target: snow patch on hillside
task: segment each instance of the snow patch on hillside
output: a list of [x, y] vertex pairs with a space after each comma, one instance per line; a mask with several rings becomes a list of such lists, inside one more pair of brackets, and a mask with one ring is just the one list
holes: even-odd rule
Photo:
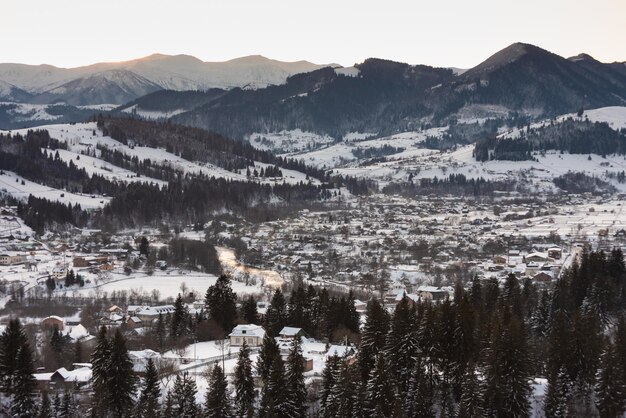
[[111, 198], [101, 196], [91, 195], [76, 194], [61, 190], [52, 188], [35, 183], [25, 179], [12, 172], [4, 171], [0, 176], [0, 193], [6, 193], [20, 200], [26, 201], [31, 194], [36, 197], [73, 205], [78, 204], [84, 209], [102, 208]]
[[294, 130], [284, 130], [279, 132], [269, 133], [254, 133], [249, 136], [248, 140], [255, 148], [263, 150], [269, 150], [278, 153], [289, 153], [298, 152], [315, 149], [325, 145], [331, 144], [336, 141], [331, 137], [327, 135], [322, 135], [315, 133], [303, 131], [299, 128]]
[[0, 102], [0, 106], [8, 106], [7, 113], [13, 116], [15, 122], [22, 122], [42, 120], [47, 120], [51, 121], [56, 120], [62, 117], [62, 115], [53, 115], [47, 112], [49, 105], [30, 104], [9, 102]]
[[[581, 120], [581, 121], [588, 120], [592, 122], [604, 122], [608, 124], [610, 128], [615, 130], [626, 129], [626, 107], [615, 106], [588, 110], [585, 110], [581, 118], [574, 113], [567, 114], [559, 116], [554, 119], [546, 119], [529, 125], [531, 129], [537, 129], [548, 126], [552, 123], [561, 123], [568, 119]], [[521, 137], [522, 130], [527, 128], [513, 128], [499, 135], [498, 138], [504, 138], [513, 139]]]
[[141, 108], [136, 104], [122, 110], [122, 112], [139, 116], [146, 119], [153, 120], [162, 119], [166, 119], [179, 114], [188, 111], [184, 109], [178, 109], [170, 111], [165, 112], [161, 111], [155, 111], [145, 110]]

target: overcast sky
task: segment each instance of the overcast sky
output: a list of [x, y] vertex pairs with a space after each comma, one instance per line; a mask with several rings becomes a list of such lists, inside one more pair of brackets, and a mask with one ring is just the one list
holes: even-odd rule
[[156, 52], [168, 54], [190, 54], [206, 61], [220, 61], [247, 55], [259, 54], [279, 60], [292, 61], [304, 59], [318, 63], [337, 63], [348, 66], [369, 57], [379, 57], [411, 63], [466, 68], [476, 65], [498, 50], [516, 41], [531, 43], [566, 57], [585, 52], [604, 62], [626, 61], [626, 0], [597, 0], [583, 3], [573, 0], [476, 0], [472, 1], [368, 0], [179, 0], [0, 0], [0, 62], [45, 63], [66, 67], [70, 67], [105, 61], [119, 61], [142, 57]]

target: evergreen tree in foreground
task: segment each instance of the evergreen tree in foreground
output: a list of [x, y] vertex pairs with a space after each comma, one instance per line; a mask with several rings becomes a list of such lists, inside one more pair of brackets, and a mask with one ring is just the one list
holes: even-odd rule
[[[171, 395], [171, 405], [170, 409], [172, 418], [188, 418], [186, 417], [195, 418], [198, 414], [198, 406], [195, 401], [196, 397], [197, 389], [195, 382], [186, 374], [183, 376], [177, 375], [173, 388], [169, 395]], [[165, 410], [169, 415], [168, 408], [168, 402], [166, 399], [166, 405]]]
[[47, 390], [42, 393], [39, 409], [37, 416], [37, 418], [52, 418], [53, 416], [53, 412], [52, 407], [49, 396]]
[[300, 337], [295, 337], [287, 359], [286, 384], [286, 407], [288, 412], [288, 416], [294, 418], [303, 418], [306, 414], [306, 389], [304, 379], [304, 370], [305, 366], [303, 357]]
[[92, 368], [92, 398], [90, 414], [92, 418], [105, 417], [108, 409], [110, 396], [108, 384], [108, 372], [111, 349], [110, 341], [107, 337], [106, 327], [102, 326], [99, 331], [97, 337], [96, 346], [91, 358]]
[[394, 396], [392, 384], [387, 371], [387, 367], [384, 359], [382, 355], [378, 355], [376, 359], [376, 363], [374, 368], [371, 373], [371, 376], [367, 384], [367, 397], [369, 413], [373, 416], [378, 417], [390, 417], [392, 413], [394, 401]]
[[107, 375], [107, 387], [110, 398], [109, 410], [111, 411], [114, 417], [124, 417], [128, 411], [132, 410], [133, 402], [133, 396], [135, 388], [135, 376], [133, 370], [133, 364], [128, 355], [128, 351], [126, 347], [126, 342], [119, 329], [117, 329], [111, 344], [110, 356], [106, 367]]
[[20, 347], [16, 361], [16, 372], [13, 381], [13, 397], [11, 403], [11, 412], [13, 417], [18, 418], [31, 418], [36, 414], [37, 408], [33, 397], [36, 387], [36, 382], [33, 375], [34, 369], [32, 354], [28, 341], [24, 341]]
[[236, 303], [237, 297], [236, 293], [232, 289], [231, 282], [228, 276], [222, 274], [217, 280], [215, 284], [209, 287], [206, 293], [205, 300], [206, 306], [209, 314], [209, 318], [217, 322], [225, 333], [230, 333], [234, 326], [237, 315]]
[[159, 399], [161, 395], [159, 377], [158, 372], [152, 359], [148, 359], [145, 374], [145, 379], [141, 391], [136, 410], [136, 414], [137, 418], [149, 418], [158, 416], [160, 412]]
[[207, 418], [226, 418], [230, 417], [232, 411], [230, 401], [230, 397], [227, 391], [227, 382], [224, 373], [219, 365], [215, 365], [211, 373], [209, 381], [209, 389], [206, 394], [205, 403], [205, 414]]
[[235, 383], [235, 397], [236, 415], [240, 418], [252, 418], [254, 414], [254, 405], [255, 395], [254, 382], [252, 372], [252, 362], [250, 358], [250, 350], [244, 339], [244, 341], [240, 349], [234, 377]]
[[621, 417], [624, 412], [624, 401], [626, 394], [626, 389], [619, 375], [620, 371], [617, 365], [618, 360], [615, 345], [609, 341], [602, 356], [601, 366], [598, 375], [596, 390], [596, 394], [597, 398], [596, 405], [600, 413], [601, 417], [612, 418]]

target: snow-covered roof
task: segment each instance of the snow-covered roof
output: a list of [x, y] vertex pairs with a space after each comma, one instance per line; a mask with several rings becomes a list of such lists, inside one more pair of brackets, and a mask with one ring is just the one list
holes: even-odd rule
[[265, 331], [262, 326], [258, 325], [250, 324], [242, 324], [236, 326], [229, 335], [231, 337], [252, 336], [256, 336], [262, 338], [265, 336]]
[[283, 336], [287, 336], [292, 337], [290, 336], [295, 336], [299, 333], [302, 332], [302, 328], [285, 326], [280, 332], [279, 335]]
[[91, 335], [90, 334], [86, 328], [82, 325], [80, 324], [70, 328], [66, 331], [66, 335], [67, 335], [73, 340], [79, 340], [87, 337]]

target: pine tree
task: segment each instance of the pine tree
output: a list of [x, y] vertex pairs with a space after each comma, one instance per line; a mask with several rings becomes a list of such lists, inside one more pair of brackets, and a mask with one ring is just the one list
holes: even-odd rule
[[564, 367], [561, 367], [558, 372], [555, 378], [550, 381], [548, 387], [544, 402], [544, 410], [547, 418], [564, 418], [570, 416], [568, 413], [568, 405], [571, 391], [569, 378]]
[[387, 312], [378, 301], [374, 298], [368, 302], [366, 310], [366, 319], [361, 338], [358, 354], [358, 362], [361, 373], [362, 380], [365, 381], [369, 378], [370, 372], [374, 365], [376, 356], [384, 347], [389, 327], [389, 316]]
[[[486, 416], [508, 416], [516, 418], [528, 417], [530, 407], [529, 398], [531, 391], [529, 380], [529, 359], [526, 344], [526, 339], [522, 324], [505, 308], [503, 313], [494, 317], [490, 342], [486, 352], [485, 366], [483, 371], [485, 378], [482, 392], [484, 397]], [[504, 320], [499, 320], [501, 315]]]
[[56, 392], [55, 395], [53, 403], [53, 414], [54, 418], [58, 418], [60, 416], [62, 407], [62, 400], [59, 395], [59, 392]]
[[11, 412], [13, 417], [20, 418], [31, 418], [36, 414], [37, 408], [33, 396], [36, 386], [36, 382], [33, 375], [34, 369], [32, 354], [30, 346], [27, 341], [24, 341], [19, 349], [16, 361], [16, 367], [15, 376], [13, 380], [13, 397], [11, 403]]
[[112, 413], [114, 417], [121, 417], [125, 416], [126, 412], [132, 410], [133, 402], [133, 396], [135, 388], [135, 378], [133, 370], [133, 364], [128, 355], [128, 351], [126, 347], [126, 342], [119, 329], [117, 329], [112, 341], [109, 359], [107, 363], [106, 371], [107, 375], [106, 380], [107, 390], [110, 395], [109, 404], [109, 409]]
[[346, 302], [346, 312], [344, 321], [344, 325], [351, 331], [357, 334], [360, 332], [360, 317], [356, 309], [355, 301], [353, 292], [350, 289]]
[[304, 418], [306, 414], [306, 396], [307, 394], [304, 379], [304, 360], [302, 353], [301, 341], [298, 336], [293, 340], [287, 360], [286, 383], [286, 403], [287, 415], [291, 418]]
[[434, 400], [433, 388], [430, 380], [426, 373], [425, 366], [421, 361], [417, 361], [412, 371], [411, 377], [406, 398], [405, 396], [404, 412], [407, 417], [422, 418], [433, 418], [435, 415], [433, 410]]
[[379, 417], [391, 417], [394, 400], [394, 395], [390, 377], [387, 371], [387, 367], [384, 359], [382, 355], [377, 355], [375, 366], [372, 370], [371, 376], [367, 384], [367, 395], [368, 409], [373, 416]]
[[98, 417], [104, 417], [108, 408], [109, 402], [111, 396], [109, 391], [108, 382], [108, 373], [111, 350], [111, 345], [107, 335], [106, 327], [102, 326], [98, 333], [95, 348], [91, 358], [92, 368], [92, 390], [93, 392], [91, 406], [91, 416], [95, 418]]
[[63, 397], [61, 405], [60, 412], [58, 415], [59, 418], [76, 418], [78, 415], [77, 409], [75, 403], [75, 401], [69, 391], [65, 391]]
[[320, 412], [323, 417], [329, 417], [333, 415], [334, 411], [328, 407], [331, 394], [333, 389], [337, 383], [337, 377], [339, 372], [340, 360], [338, 356], [334, 355], [327, 358], [325, 364], [322, 374], [322, 386], [320, 390]]
[[170, 326], [170, 337], [172, 341], [181, 344], [183, 341], [180, 339], [187, 336], [189, 332], [188, 325], [188, 319], [189, 313], [183, 302], [182, 297], [179, 293], [174, 305], [174, 311], [172, 315]]
[[250, 358], [250, 350], [244, 340], [239, 352], [238, 359], [234, 374], [235, 386], [235, 395], [236, 415], [240, 418], [252, 418], [254, 414], [254, 403], [255, 397], [254, 382], [252, 372], [252, 362]]
[[619, 362], [615, 346], [612, 342], [608, 342], [602, 355], [601, 366], [598, 374], [596, 390], [596, 397], [597, 395], [596, 405], [600, 413], [600, 417], [613, 418], [622, 417], [625, 407], [624, 400], [626, 396], [626, 389], [621, 378], [619, 368], [614, 366]]
[[44, 391], [41, 396], [41, 400], [38, 413], [36, 418], [53, 418], [53, 411], [48, 392]]
[[259, 414], [259, 418], [278, 417], [282, 418], [286, 417], [285, 392], [286, 385], [284, 365], [280, 355], [273, 358], [267, 382], [262, 388], [261, 404]]
[[475, 368], [472, 362], [467, 366], [461, 385], [461, 393], [457, 418], [479, 418], [484, 416], [484, 412], [482, 408], [482, 402], [479, 383], [476, 374]]
[[13, 393], [13, 387], [16, 376], [17, 366], [16, 360], [20, 351], [26, 342], [26, 335], [18, 318], [10, 320], [5, 330], [0, 337], [0, 383], [2, 391], [10, 395]]
[[237, 315], [236, 303], [237, 297], [236, 293], [232, 289], [231, 282], [228, 276], [222, 274], [217, 280], [215, 285], [210, 286], [206, 293], [205, 300], [206, 305], [209, 314], [209, 318], [217, 322], [225, 333], [230, 333], [234, 326]]
[[150, 358], [147, 363], [144, 382], [142, 387], [140, 396], [138, 400], [136, 418], [147, 418], [159, 416], [160, 407], [159, 406], [159, 399], [161, 394], [158, 371], [157, 370], [152, 359]]
[[[186, 374], [182, 375], [177, 375], [171, 394], [171, 399], [172, 405], [171, 409], [172, 413], [172, 417], [181, 418], [195, 418], [198, 414], [198, 406], [195, 401], [196, 397], [197, 389], [195, 382]], [[165, 409], [167, 410], [167, 404]]]
[[242, 304], [242, 317], [246, 323], [251, 324], [258, 324], [259, 320], [257, 312], [257, 305], [256, 301], [253, 296], [249, 296]]
[[267, 332], [264, 336], [262, 345], [257, 362], [257, 367], [258, 373], [260, 377], [264, 384], [267, 384], [272, 366], [276, 357], [280, 358], [280, 351], [278, 346], [274, 338], [270, 337], [270, 336]]
[[163, 352], [165, 348], [166, 334], [166, 328], [164, 319], [162, 313], [159, 313], [159, 314], [155, 331], [157, 337], [158, 345], [159, 352]]
[[270, 302], [266, 315], [266, 329], [269, 335], [273, 337], [277, 336], [281, 329], [285, 326], [286, 314], [286, 305], [284, 297], [280, 288], [277, 288]]
[[411, 372], [418, 354], [418, 345], [416, 327], [415, 313], [413, 309], [409, 304], [409, 299], [405, 296], [397, 305], [391, 322], [389, 334], [388, 333], [385, 349], [385, 356], [388, 361], [389, 367], [389, 373], [402, 396], [407, 392]]
[[227, 392], [227, 382], [224, 373], [219, 365], [214, 365], [209, 381], [209, 389], [206, 394], [205, 403], [205, 412], [207, 418], [227, 418], [231, 416], [232, 410], [230, 402], [230, 398]]

